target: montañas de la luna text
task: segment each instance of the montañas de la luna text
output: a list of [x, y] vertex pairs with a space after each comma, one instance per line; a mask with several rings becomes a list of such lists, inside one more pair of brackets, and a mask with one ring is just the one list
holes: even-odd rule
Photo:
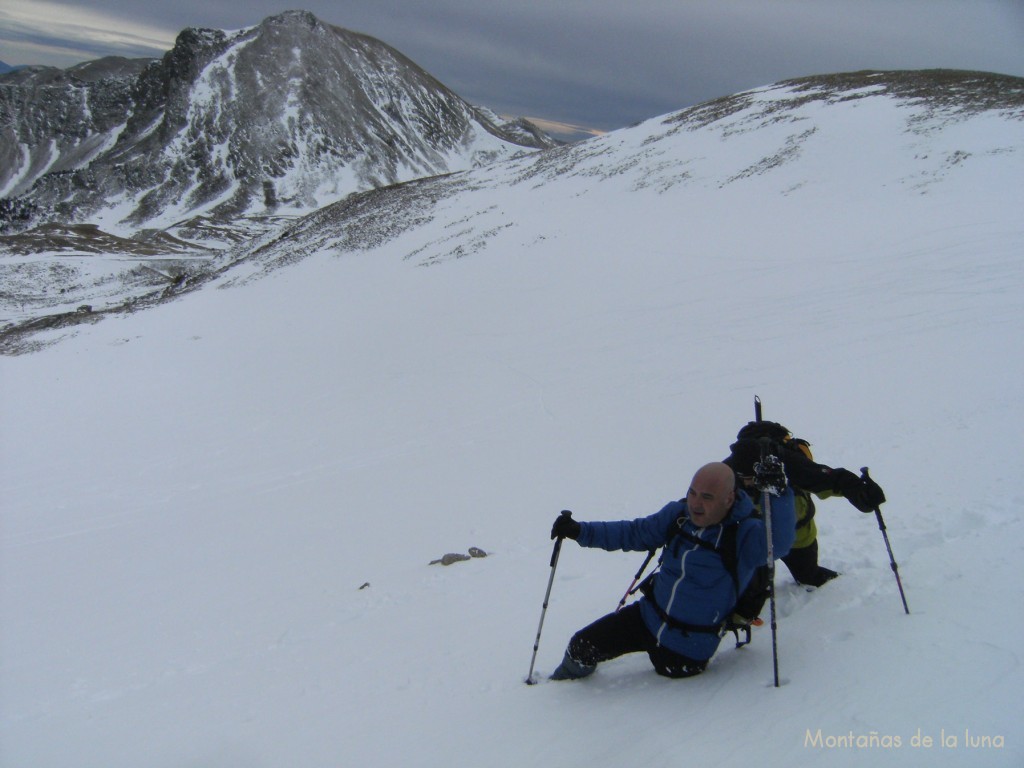
[[948, 731], [942, 728], [937, 736], [925, 733], [920, 728], [909, 738], [896, 734], [888, 734], [873, 730], [865, 733], [850, 732], [839, 734], [827, 734], [820, 728], [815, 731], [805, 729], [804, 746], [809, 748], [828, 749], [898, 749], [906, 747], [917, 749], [1002, 749], [1005, 745], [1005, 736], [973, 733], [967, 727], [961, 732]]

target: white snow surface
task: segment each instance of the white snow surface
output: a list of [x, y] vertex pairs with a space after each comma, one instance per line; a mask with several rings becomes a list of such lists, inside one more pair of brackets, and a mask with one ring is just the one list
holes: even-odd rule
[[[1020, 490], [1024, 313], [1024, 139], [1021, 121], [986, 113], [908, 125], [914, 109], [886, 96], [802, 108], [798, 120], [742, 127], [743, 115], [687, 131], [662, 118], [579, 145], [467, 173], [470, 188], [440, 200], [431, 218], [374, 247], [342, 252], [327, 239], [305, 260], [224, 290], [208, 288], [145, 312], [105, 320], [37, 353], [1, 358], [0, 763], [5, 767], [390, 766], [1014, 766], [1024, 765]], [[905, 616], [877, 521], [839, 498], [818, 503], [821, 561], [843, 575], [814, 593], [797, 586], [781, 563], [777, 574], [781, 687], [772, 687], [771, 636], [766, 625], [742, 651], [725, 639], [705, 675], [680, 682], [659, 678], [642, 654], [611, 661], [585, 682], [525, 684], [549, 574], [550, 524], [563, 508], [585, 521], [649, 515], [682, 494], [699, 465], [722, 458], [757, 394], [766, 414], [812, 442], [817, 460], [856, 471], [867, 465], [889, 496], [883, 510], [911, 612]], [[537, 657], [537, 673], [551, 673], [573, 631], [615, 608], [644, 555], [586, 550], [566, 541], [557, 567]], [[473, 546], [489, 555], [445, 567], [429, 561]]]

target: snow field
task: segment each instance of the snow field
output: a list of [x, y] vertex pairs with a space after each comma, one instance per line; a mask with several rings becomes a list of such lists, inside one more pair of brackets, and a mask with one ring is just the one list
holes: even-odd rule
[[[877, 132], [860, 137], [870, 153], [827, 151], [825, 138], [842, 130], [824, 109], [803, 152], [772, 171], [722, 185], [743, 164], [712, 128], [662, 139], [658, 121], [586, 144], [593, 157], [574, 174], [514, 182], [527, 160], [475, 173], [481, 187], [440, 201], [435, 218], [372, 250], [318, 254], [245, 286], [207, 289], [143, 313], [103, 321], [37, 354], [2, 359], [4, 520], [0, 532], [0, 763], [5, 766], [358, 765], [665, 765], [755, 761], [770, 766], [1020, 765], [1020, 662], [1020, 501], [1013, 470], [1020, 465], [1021, 288], [1020, 129], [979, 120], [923, 137], [893, 133], [886, 101], [860, 103], [878, 111]], [[725, 639], [707, 674], [684, 682], [659, 679], [641, 656], [615, 660], [583, 683], [524, 685], [549, 571], [549, 525], [563, 507], [582, 519], [619, 519], [649, 514], [683, 493], [695, 468], [725, 455], [737, 429], [750, 418], [756, 393], [766, 413], [811, 440], [819, 460], [856, 471], [868, 464], [890, 499], [883, 509], [912, 614], [905, 617], [877, 523], [839, 498], [819, 503], [821, 561], [844, 575], [815, 593], [803, 591], [778, 567], [781, 689], [771, 688], [771, 643], [767, 626], [741, 651]], [[644, 555], [590, 551], [564, 544], [538, 653], [538, 672], [551, 672], [572, 632], [616, 606]], [[972, 155], [921, 189], [920, 148], [907, 141]], [[669, 162], [704, 168], [702, 177], [666, 188], [637, 182], [671, 177]], [[428, 561], [472, 545], [490, 556], [443, 568]], [[763, 155], [773, 155], [783, 134], [765, 134]], [[937, 740], [931, 748], [911, 744], [916, 733]], [[464, 258], [450, 258], [454, 246], [474, 242]], [[1002, 740], [973, 747], [966, 734]]]

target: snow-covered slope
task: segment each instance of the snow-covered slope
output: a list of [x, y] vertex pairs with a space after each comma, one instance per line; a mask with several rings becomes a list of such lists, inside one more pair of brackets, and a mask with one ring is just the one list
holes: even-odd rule
[[112, 63], [109, 59], [66, 70], [19, 71], [0, 79], [0, 112], [4, 140], [0, 158], [0, 197], [17, 197], [20, 208], [33, 212], [33, 221], [94, 223], [119, 236], [178, 224], [174, 234], [199, 237], [205, 232], [188, 221], [202, 215], [227, 227], [236, 217], [308, 212], [355, 191], [472, 167], [556, 142], [520, 121], [507, 128], [488, 110], [474, 108], [405, 57], [378, 40], [327, 24], [306, 11], [287, 11], [240, 31], [185, 29], [161, 61]]
[[[260, 247], [240, 250], [198, 290], [143, 312], [114, 314], [37, 353], [0, 357], [4, 507], [0, 538], [0, 755], [7, 766], [345, 765], [662, 766], [686, 764], [1019, 766], [1024, 758], [1019, 722], [1024, 675], [1019, 659], [1022, 526], [1015, 471], [1023, 463], [1021, 377], [1024, 131], [1015, 99], [944, 98], [939, 77], [888, 75], [784, 83], [491, 169], [369, 193], [314, 215]], [[659, 679], [641, 656], [613, 661], [583, 683], [524, 685], [549, 572], [549, 524], [566, 507], [585, 520], [648, 515], [682, 494], [699, 464], [722, 457], [758, 394], [773, 417], [812, 441], [817, 459], [856, 470], [867, 464], [890, 498], [883, 508], [912, 614], [904, 615], [876, 521], [839, 499], [819, 504], [821, 559], [844, 575], [813, 594], [778, 572], [781, 689], [771, 688], [771, 639], [764, 629], [740, 652], [725, 642], [706, 674], [684, 682]], [[572, 632], [615, 606], [643, 557], [563, 547], [539, 648], [538, 671], [551, 672]], [[429, 561], [474, 546], [489, 555], [445, 567]]]

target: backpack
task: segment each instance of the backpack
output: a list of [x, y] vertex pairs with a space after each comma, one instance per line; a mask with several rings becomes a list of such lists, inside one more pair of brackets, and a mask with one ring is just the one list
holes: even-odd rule
[[749, 422], [737, 433], [737, 439], [758, 439], [762, 437], [767, 437], [786, 448], [798, 450], [809, 460], [814, 461], [809, 442], [801, 438], [794, 437], [790, 430], [777, 422], [765, 421]]
[[[787, 470], [787, 475], [795, 494], [801, 499], [807, 513], [797, 521], [797, 528], [806, 527], [814, 517], [815, 505], [810, 492], [820, 492], [828, 487], [827, 481], [823, 483], [824, 475], [821, 471], [829, 469], [814, 462], [811, 445], [807, 440], [793, 436], [790, 430], [777, 422], [763, 421], [759, 422], [748, 422], [737, 434], [737, 441], [756, 441], [765, 436], [781, 447], [780, 453]], [[748, 447], [746, 462], [750, 462]], [[738, 443], [730, 447], [735, 449]], [[759, 501], [755, 498], [755, 506]]]

